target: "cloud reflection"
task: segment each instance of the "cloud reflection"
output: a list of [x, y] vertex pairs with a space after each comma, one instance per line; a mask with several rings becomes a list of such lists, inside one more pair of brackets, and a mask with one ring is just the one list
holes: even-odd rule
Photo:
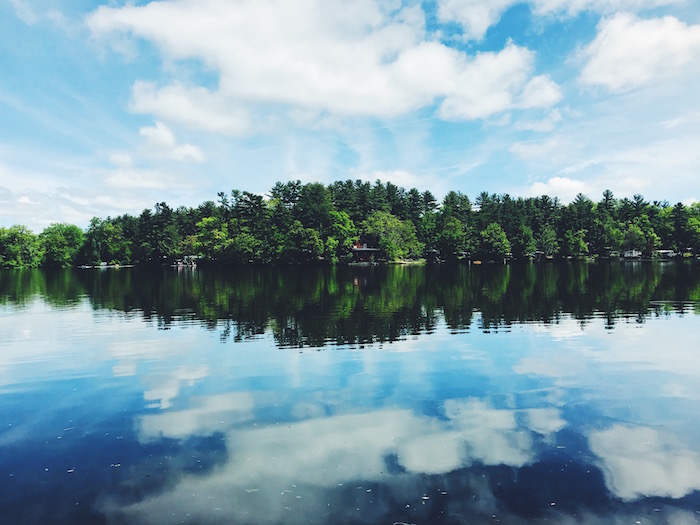
[[229, 427], [234, 423], [245, 421], [252, 417], [253, 399], [250, 393], [230, 393], [199, 398], [195, 401], [196, 407], [184, 410], [144, 415], [138, 420], [138, 435], [141, 442], [145, 443], [162, 438], [183, 439], [193, 435], [208, 435]]
[[[535, 460], [535, 433], [558, 429], [562, 420], [558, 411], [524, 411], [494, 408], [484, 401], [475, 399], [449, 400], [444, 404], [444, 417], [418, 414], [408, 409], [390, 408], [361, 413], [334, 415], [303, 420], [240, 427], [241, 422], [252, 419], [255, 408], [254, 395], [246, 392], [198, 398], [194, 408], [142, 416], [139, 425], [139, 437], [144, 443], [163, 437], [182, 439], [224, 431], [229, 459], [205, 476], [187, 474], [171, 489], [119, 510], [119, 514], [132, 523], [217, 522], [223, 518], [236, 522], [253, 521], [257, 523], [304, 522], [310, 516], [289, 517], [290, 508], [308, 509], [326, 509], [342, 503], [337, 500], [348, 489], [374, 502], [380, 497], [372, 493], [372, 486], [416, 482], [423, 475], [446, 475], [469, 465], [521, 467]], [[305, 405], [304, 414], [314, 413]]]
[[632, 427], [619, 424], [606, 429], [592, 433], [589, 438], [590, 449], [600, 458], [608, 489], [624, 500], [633, 500], [648, 496], [680, 498], [696, 490], [700, 490], [700, 456], [697, 452], [686, 449], [672, 436], [651, 428]]

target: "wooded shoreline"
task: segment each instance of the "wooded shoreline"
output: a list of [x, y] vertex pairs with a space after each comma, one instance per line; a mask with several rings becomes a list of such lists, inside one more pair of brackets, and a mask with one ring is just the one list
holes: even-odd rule
[[174, 210], [163, 201], [135, 216], [126, 214], [115, 217], [93, 218], [85, 231], [73, 224], [55, 223], [37, 234], [20, 225], [0, 229], [0, 268], [126, 265], [195, 265], [347, 263], [360, 259], [357, 254], [364, 250], [365, 262], [484, 260], [599, 257], [662, 258], [700, 255], [700, 203], [671, 205], [664, 201], [646, 201], [641, 195], [617, 200], [608, 189], [597, 203], [580, 193], [568, 206], [549, 196], [519, 198], [482, 192], [473, 203], [467, 195], [451, 190], [440, 203], [430, 191], [406, 190], [391, 183], [346, 180], [329, 184], [292, 182], [276, 183], [266, 196], [233, 190], [228, 194], [220, 191], [217, 202], [207, 201], [194, 208], [180, 207]]

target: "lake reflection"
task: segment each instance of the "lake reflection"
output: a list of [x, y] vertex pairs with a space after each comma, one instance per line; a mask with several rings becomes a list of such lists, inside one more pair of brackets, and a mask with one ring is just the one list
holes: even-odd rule
[[113, 524], [326, 523], [601, 523], [695, 523], [700, 517], [700, 370], [697, 348], [700, 273], [694, 264], [550, 264], [505, 267], [377, 268], [299, 270], [248, 269], [230, 273], [165, 271], [151, 274], [135, 270], [66, 272], [7, 272], [0, 274], [0, 506], [3, 523]]

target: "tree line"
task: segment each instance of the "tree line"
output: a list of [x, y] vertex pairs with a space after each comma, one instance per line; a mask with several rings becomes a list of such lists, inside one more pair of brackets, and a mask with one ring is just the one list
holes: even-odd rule
[[671, 205], [665, 201], [646, 201], [642, 195], [618, 199], [607, 189], [597, 203], [581, 193], [568, 205], [547, 196], [520, 198], [483, 192], [473, 201], [462, 192], [450, 191], [440, 203], [430, 191], [407, 190], [391, 183], [346, 180], [325, 185], [320, 183], [277, 182], [266, 196], [239, 190], [218, 193], [218, 201], [207, 201], [196, 207], [171, 208], [164, 201], [136, 216], [128, 215], [92, 219], [85, 231], [74, 224], [54, 223], [38, 234], [21, 225], [0, 229], [0, 267], [67, 267], [84, 264], [164, 264], [190, 255], [214, 264], [293, 264], [322, 261], [331, 265], [351, 261], [353, 245], [359, 240], [379, 250], [376, 258], [389, 261], [418, 259], [429, 253], [449, 261], [469, 256], [473, 259], [526, 258], [537, 254], [549, 257], [605, 256], [620, 250], [635, 250], [649, 257], [659, 247], [679, 253], [700, 253], [700, 203]]

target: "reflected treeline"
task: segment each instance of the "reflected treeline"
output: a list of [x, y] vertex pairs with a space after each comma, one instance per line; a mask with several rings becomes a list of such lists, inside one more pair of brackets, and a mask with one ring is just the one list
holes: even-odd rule
[[640, 320], [672, 311], [700, 313], [700, 266], [692, 262], [571, 262], [558, 263], [467, 266], [457, 265], [305, 268], [243, 267], [226, 271], [121, 269], [117, 270], [17, 270], [0, 272], [0, 303], [21, 307], [39, 296], [53, 306], [68, 306], [88, 299], [95, 309], [107, 309], [155, 321], [162, 329], [181, 322], [200, 322], [221, 332], [222, 339], [238, 341], [270, 331], [279, 345], [296, 347], [387, 342], [433, 330], [442, 319], [451, 330], [462, 331], [472, 328], [490, 330], [506, 328], [515, 323], [537, 322], [552, 323], [571, 315], [584, 324], [595, 317], [604, 317], [609, 328], [621, 317]]

